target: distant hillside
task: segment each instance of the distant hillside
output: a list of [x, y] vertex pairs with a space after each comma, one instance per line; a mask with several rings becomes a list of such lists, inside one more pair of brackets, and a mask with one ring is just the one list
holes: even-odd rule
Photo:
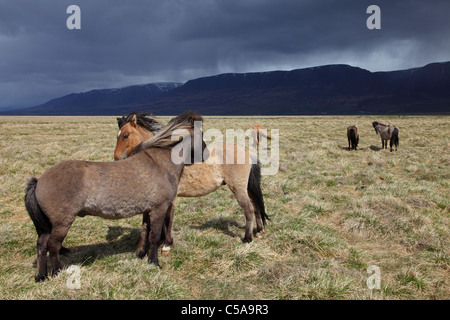
[[44, 115], [109, 115], [122, 114], [124, 109], [133, 109], [133, 106], [142, 104], [152, 100], [168, 91], [172, 90], [182, 85], [181, 83], [155, 83], [140, 85], [136, 85], [123, 88], [94, 90], [81, 93], [73, 93], [59, 98], [53, 99], [39, 106], [24, 109], [12, 110], [3, 113], [3, 114]]
[[[13, 111], [17, 114], [87, 114], [110, 115], [125, 114], [134, 111], [151, 111], [157, 114], [177, 114], [186, 109], [193, 109], [205, 115], [251, 115], [370, 114], [427, 114], [450, 113], [450, 62], [428, 64], [424, 67], [392, 72], [373, 72], [346, 65], [331, 65], [287, 71], [224, 74], [191, 80], [180, 86], [175, 84], [172, 88], [158, 92], [152, 85], [138, 86], [122, 89], [123, 93], [116, 95], [110, 90], [98, 90], [76, 95], [71, 95], [50, 101], [43, 105], [32, 108]], [[148, 86], [148, 96], [138, 94], [139, 90]]]

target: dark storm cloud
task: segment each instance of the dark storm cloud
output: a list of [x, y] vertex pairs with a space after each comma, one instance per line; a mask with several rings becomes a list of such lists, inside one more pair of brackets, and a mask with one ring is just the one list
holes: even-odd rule
[[[51, 98], [73, 92], [158, 81], [185, 81], [192, 78], [224, 72], [242, 72], [297, 68], [334, 63], [345, 63], [366, 68], [373, 71], [398, 69], [419, 66], [435, 61], [450, 60], [450, 23], [447, 17], [450, 10], [450, 0], [428, 1], [303, 0], [287, 1], [279, 0], [165, 1], [50, 0], [46, 1], [0, 0], [0, 106], [15, 105], [27, 106], [42, 103]], [[67, 30], [66, 25], [66, 8], [73, 3], [81, 7], [81, 30]], [[367, 6], [375, 4], [381, 7], [381, 30], [366, 29]]]

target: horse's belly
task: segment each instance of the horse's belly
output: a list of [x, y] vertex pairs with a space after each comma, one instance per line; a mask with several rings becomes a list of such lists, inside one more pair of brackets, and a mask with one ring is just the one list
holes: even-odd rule
[[133, 199], [133, 201], [129, 201], [129, 199], [98, 199], [92, 198], [87, 200], [83, 209], [80, 216], [88, 215], [92, 215], [101, 217], [107, 219], [116, 219], [129, 218], [138, 214], [151, 211], [152, 207], [152, 203], [148, 201], [137, 199]]
[[185, 166], [178, 186], [177, 196], [182, 197], [197, 197], [206, 195], [218, 189], [222, 185], [224, 180], [219, 165], [215, 164], [199, 163]]

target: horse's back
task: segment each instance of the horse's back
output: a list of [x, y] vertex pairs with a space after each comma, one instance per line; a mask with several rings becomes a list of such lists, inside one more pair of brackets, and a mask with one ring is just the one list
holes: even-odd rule
[[69, 210], [72, 208], [77, 206], [76, 203], [82, 201], [79, 190], [83, 190], [83, 180], [86, 167], [89, 166], [87, 161], [67, 160], [69, 161], [64, 161], [50, 168], [44, 172], [38, 180], [36, 187], [36, 197], [40, 206], [45, 212], [49, 214], [63, 210]]
[[204, 162], [185, 166], [178, 187], [178, 196], [183, 197], [196, 197], [206, 195], [216, 190], [225, 183], [232, 188], [242, 185], [246, 188], [252, 164], [249, 151], [239, 145], [231, 143], [216, 143], [208, 146], [210, 153], [209, 158]]
[[347, 128], [347, 137], [350, 139], [353, 133], [356, 137], [358, 135], [357, 131], [357, 127], [355, 126], [350, 126], [348, 127]]
[[152, 160], [146, 154], [141, 154], [122, 161], [108, 162], [95, 162], [71, 160], [62, 162], [48, 169], [38, 180], [36, 188], [36, 196], [39, 204], [45, 212], [51, 215], [63, 213], [70, 215], [94, 215], [114, 219], [127, 217], [150, 210], [153, 204], [172, 200], [176, 193], [179, 174], [165, 170], [159, 170], [153, 165], [148, 165]]
[[203, 162], [185, 166], [179, 182], [177, 195], [181, 197], [197, 197], [206, 195], [218, 189], [224, 183], [224, 175], [220, 166], [216, 164], [210, 164]]

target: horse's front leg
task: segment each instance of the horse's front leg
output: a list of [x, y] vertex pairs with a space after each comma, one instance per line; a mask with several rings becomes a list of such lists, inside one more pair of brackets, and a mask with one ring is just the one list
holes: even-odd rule
[[140, 236], [138, 248], [136, 253], [137, 257], [141, 259], [144, 258], [147, 252], [148, 248], [148, 237], [150, 230], [150, 216], [148, 212], [147, 212], [143, 214], [143, 219], [140, 234]]

